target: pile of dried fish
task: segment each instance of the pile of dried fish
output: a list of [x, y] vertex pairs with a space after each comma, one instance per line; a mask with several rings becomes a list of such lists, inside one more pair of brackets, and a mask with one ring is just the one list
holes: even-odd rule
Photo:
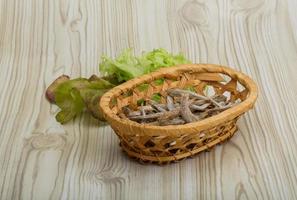
[[144, 105], [139, 106], [137, 110], [133, 110], [128, 106], [122, 107], [122, 113], [119, 114], [120, 117], [129, 119], [137, 122], [146, 124], [163, 126], [170, 125], [177, 125], [189, 123], [201, 120], [206, 118], [217, 114], [233, 106], [234, 104], [227, 100], [227, 97], [223, 95], [215, 95], [210, 97], [198, 94], [189, 90], [175, 89], [167, 89], [166, 104], [162, 104], [152, 100], [146, 100]]

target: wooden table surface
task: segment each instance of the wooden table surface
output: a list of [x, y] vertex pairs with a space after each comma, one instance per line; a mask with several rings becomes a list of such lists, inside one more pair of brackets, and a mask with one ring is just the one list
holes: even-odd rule
[[[297, 46], [297, 0], [199, 0], [195, 1], [181, 0], [126, 0], [118, 1], [104, 0], [74, 1], [66, 0], [0, 0], [0, 176], [0, 199], [85, 199], [209, 199], [297, 199], [297, 193]], [[182, 52], [192, 61], [198, 63], [216, 63], [229, 66], [248, 74], [258, 83], [260, 94], [255, 108], [239, 120], [239, 131], [229, 142], [219, 146], [213, 150], [175, 164], [165, 166], [143, 165], [128, 159], [118, 146], [119, 141], [109, 126], [100, 127], [97, 121], [86, 114], [63, 126], [56, 122], [54, 117], [58, 110], [56, 106], [50, 105], [44, 96], [45, 89], [56, 77], [64, 73], [72, 77], [87, 76], [99, 72], [98, 65], [101, 55], [115, 56], [127, 47], [132, 47], [136, 53], [161, 47], [173, 52]]]

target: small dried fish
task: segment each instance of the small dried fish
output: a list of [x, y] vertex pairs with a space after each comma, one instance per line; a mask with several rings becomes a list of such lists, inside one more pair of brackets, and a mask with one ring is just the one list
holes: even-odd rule
[[133, 116], [137, 116], [141, 115], [141, 112], [139, 111], [133, 111], [128, 107], [126, 106], [122, 108], [122, 112], [127, 116], [129, 117]]
[[193, 114], [190, 109], [189, 106], [190, 105], [189, 102], [189, 94], [187, 93], [183, 94], [182, 93], [181, 106], [181, 115], [184, 120], [188, 123], [199, 120], [199, 117]]
[[198, 106], [200, 105], [191, 104], [190, 107], [192, 110], [203, 111], [212, 104], [208, 103], [205, 103], [205, 104]]
[[145, 106], [141, 106], [140, 109], [141, 115], [143, 116], [147, 115], [146, 114], [144, 107]]
[[144, 111], [147, 112], [154, 111], [154, 108], [150, 105], [144, 105], [146, 106], [141, 106]]
[[220, 104], [210, 97], [208, 97], [211, 102], [215, 105], [221, 108], [222, 106]]
[[[129, 116], [128, 115], [129, 119], [134, 120], [151, 119], [157, 118], [161, 117], [168, 116], [176, 114], [177, 110], [172, 110], [174, 111], [157, 112], [159, 113], [148, 114], [144, 116]], [[179, 113], [179, 110], [178, 111]]]
[[157, 118], [163, 115], [164, 113], [159, 112], [159, 113], [148, 114], [145, 116], [138, 115], [136, 116], [128, 116], [129, 119], [134, 120], [150, 119]]
[[211, 97], [211, 98], [217, 102], [226, 102], [227, 101], [227, 97], [223, 95], [215, 95]]
[[176, 89], [168, 89], [167, 92], [169, 94], [172, 96], [181, 96], [183, 94], [189, 94], [190, 97], [199, 99], [204, 100], [209, 100], [209, 98], [207, 97], [196, 93], [188, 90]]
[[169, 111], [173, 110], [175, 108], [174, 101], [172, 97], [168, 95], [167, 98], [167, 107]]
[[198, 106], [200, 106], [204, 104], [210, 102], [207, 100], [196, 100], [191, 103]]
[[170, 93], [168, 94], [174, 95], [189, 94], [190, 96], [190, 97], [199, 99], [204, 100], [209, 100], [214, 104], [219, 107], [220, 107], [222, 106], [215, 101], [215, 100], [210, 97], [204, 96], [191, 91], [179, 89], [170, 89], [166, 91]]
[[[219, 103], [223, 102], [225, 103], [227, 99], [227, 97], [223, 95], [215, 95], [211, 97], [210, 98]], [[208, 100], [195, 100], [192, 104], [198, 105], [199, 106], [204, 104], [210, 101]]]
[[165, 104], [157, 104], [158, 106], [166, 110], [167, 112], [167, 105]]
[[159, 121], [164, 121], [173, 119], [179, 116], [180, 115], [180, 111], [181, 109], [179, 108], [177, 109], [175, 109], [171, 111], [165, 112], [164, 115], [159, 117], [158, 120]]
[[148, 100], [148, 101], [154, 109], [155, 109], [161, 112], [166, 112], [167, 111], [166, 108], [167, 106], [163, 104], [159, 104], [156, 102], [152, 100]]
[[235, 105], [236, 103], [228, 101], [226, 96], [222, 95], [204, 96], [191, 91], [179, 89], [168, 89], [167, 91], [166, 104], [159, 103], [153, 100], [146, 100], [145, 105], [142, 105], [135, 108], [138, 110], [133, 110], [128, 106], [123, 107], [121, 112], [119, 114], [120, 117], [129, 119], [137, 122], [143, 124], [164, 126], [171, 125], [176, 125], [188, 123], [193, 122], [207, 118], [217, 114]]
[[168, 111], [161, 106], [163, 105], [156, 104], [152, 104], [152, 108], [153, 107], [160, 112], [165, 112]]

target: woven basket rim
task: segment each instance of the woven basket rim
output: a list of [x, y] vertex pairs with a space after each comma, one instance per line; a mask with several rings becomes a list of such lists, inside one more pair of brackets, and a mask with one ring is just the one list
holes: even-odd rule
[[[114, 122], [121, 125], [126, 126], [128, 125], [132, 128], [151, 130], [148, 132], [160, 131], [164, 132], [165, 135], [172, 132], [174, 130], [177, 135], [179, 130], [190, 129], [195, 129], [199, 130], [208, 128], [213, 127], [230, 119], [230, 120], [242, 114], [253, 107], [258, 95], [258, 91], [256, 83], [248, 76], [229, 67], [224, 66], [215, 64], [184, 64], [166, 68], [162, 68], [154, 72], [135, 78], [115, 87], [104, 94], [101, 98], [100, 102], [99, 107], [103, 112], [104, 116], [108, 122]], [[124, 92], [128, 90], [132, 87], [147, 82], [154, 80], [155, 78], [164, 74], [177, 74], [188, 71], [199, 72], [222, 73], [236, 78], [246, 89], [248, 89], [249, 93], [246, 99], [237, 105], [222, 112], [218, 114], [205, 119], [199, 121], [181, 125], [156, 126], [154, 125], [140, 124], [131, 120], [121, 118], [112, 112], [109, 106], [110, 100], [115, 96], [119, 95]]]

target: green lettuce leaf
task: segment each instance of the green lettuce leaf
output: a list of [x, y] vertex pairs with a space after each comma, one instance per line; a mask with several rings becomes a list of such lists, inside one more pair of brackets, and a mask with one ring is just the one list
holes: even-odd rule
[[160, 48], [161, 49], [155, 49], [151, 52], [145, 53], [138, 57], [133, 55], [132, 50], [128, 49], [122, 52], [120, 56], [114, 60], [106, 56], [102, 56], [102, 60], [99, 66], [100, 72], [103, 74], [117, 77], [118, 81], [121, 82], [126, 81], [144, 74], [146, 74], [156, 70], [162, 67], [167, 67], [176, 65], [181, 64], [190, 63], [190, 61], [185, 58], [182, 54], [174, 55], [168, 52], [164, 49]]
[[[99, 103], [102, 95], [111, 88], [122, 83], [123, 82], [151, 72], [163, 67], [167, 67], [180, 64], [191, 63], [182, 54], [174, 55], [168, 52], [164, 49], [154, 49], [153, 51], [145, 53], [139, 56], [133, 55], [132, 49], [125, 49], [117, 58], [113, 59], [106, 56], [102, 56], [101, 61], [99, 65], [101, 74], [105, 76], [99, 77], [93, 74], [89, 79], [83, 78], [79, 78], [70, 80], [68, 76], [64, 75], [59, 77], [47, 88], [46, 95], [47, 99], [52, 103], [55, 103], [61, 110], [56, 116], [56, 120], [61, 123], [66, 123], [85, 110], [91, 113], [96, 118], [100, 120], [104, 120], [101, 112], [99, 109]], [[139, 86], [139, 90], [142, 91], [146, 90], [148, 86], [146, 83]], [[152, 99], [156, 101], [159, 101], [161, 97], [155, 94]], [[163, 84], [164, 80], [160, 79], [155, 81], [157, 85]], [[143, 100], [139, 100], [139, 103], [144, 103]]]
[[102, 56], [102, 60], [100, 64], [99, 63], [100, 70], [102, 73], [106, 72], [107, 75], [115, 75], [118, 79], [119, 83], [125, 80], [128, 80], [141, 75], [144, 73], [143, 69], [140, 67], [137, 59], [134, 55], [133, 57], [132, 50], [130, 49], [126, 49], [128, 50], [123, 51], [121, 55], [118, 58], [114, 59], [114, 60], [106, 56]]
[[[114, 85], [103, 79], [98, 78], [94, 80], [93, 79], [77, 78], [78, 79], [73, 79], [62, 83], [58, 86], [54, 92], [55, 96], [55, 104], [62, 110], [56, 115], [56, 120], [62, 124], [67, 122], [82, 112], [86, 107], [86, 105], [89, 105], [97, 103], [95, 106], [87, 106], [87, 109], [94, 115], [96, 114], [95, 107], [99, 102], [99, 98], [109, 89], [115, 86]], [[98, 102], [93, 101], [98, 99]], [[97, 99], [93, 98], [96, 97]]]
[[63, 95], [58, 93], [57, 97], [56, 98], [56, 103], [61, 109], [61, 110], [56, 116], [56, 120], [61, 123], [65, 123], [73, 118], [78, 114], [83, 111], [84, 106], [84, 102], [81, 96], [80, 97], [80, 92], [76, 88], [72, 88], [68, 93], [63, 94]]

